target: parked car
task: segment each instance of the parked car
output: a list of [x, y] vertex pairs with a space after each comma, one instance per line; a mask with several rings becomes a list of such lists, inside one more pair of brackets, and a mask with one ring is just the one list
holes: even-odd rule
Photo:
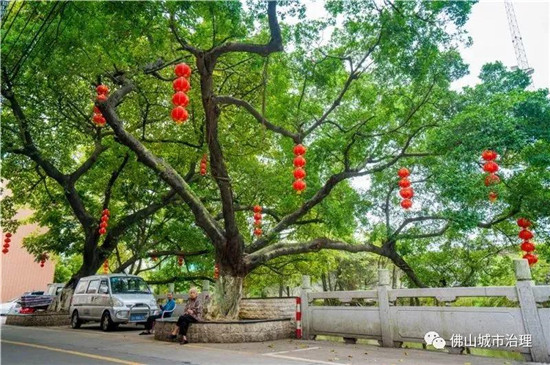
[[0, 304], [0, 316], [5, 316], [8, 314], [12, 314], [19, 313], [21, 309], [20, 301], [22, 296], [39, 296], [44, 294], [44, 291], [31, 291], [23, 293], [21, 297], [17, 297], [12, 299], [7, 302], [3, 303]]
[[6, 316], [7, 314], [18, 313], [21, 307], [19, 303], [18, 304], [19, 297], [15, 298], [10, 300], [10, 301], [3, 303], [0, 304], [0, 316]]
[[107, 275], [97, 275], [81, 278], [77, 285], [72, 298], [70, 308], [72, 328], [78, 328], [85, 322], [100, 322], [101, 330], [106, 331], [114, 329], [120, 324], [133, 323], [144, 323], [149, 315], [157, 315], [159, 311], [155, 297], [145, 281], [139, 276], [123, 274], [111, 274]]

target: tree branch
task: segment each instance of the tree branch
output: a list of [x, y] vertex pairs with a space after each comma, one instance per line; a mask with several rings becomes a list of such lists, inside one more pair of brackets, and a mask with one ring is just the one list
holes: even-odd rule
[[111, 127], [120, 142], [128, 147], [135, 152], [138, 157], [143, 163], [154, 171], [181, 196], [183, 200], [189, 207], [194, 214], [197, 225], [203, 229], [214, 245], [218, 245], [224, 238], [223, 230], [221, 228], [208, 211], [183, 178], [167, 163], [153, 154], [137, 139], [125, 130], [114, 108], [117, 104], [116, 100], [121, 100], [124, 96], [133, 90], [133, 84], [126, 80], [122, 87], [118, 90], [105, 102], [97, 103], [107, 122]]
[[268, 129], [274, 132], [290, 138], [297, 144], [300, 143], [301, 140], [299, 135], [291, 132], [279, 126], [277, 126], [271, 123], [262, 115], [250, 104], [246, 101], [229, 96], [218, 96], [213, 99], [218, 104], [230, 104], [240, 106], [246, 109], [259, 123], [263, 125]]
[[277, 2], [272, 0], [268, 0], [268, 8], [267, 12], [271, 38], [269, 43], [263, 45], [259, 44], [239, 43], [233, 43], [229, 42], [213, 48], [209, 53], [213, 58], [214, 60], [224, 53], [235, 52], [241, 52], [254, 53], [265, 57], [271, 53], [281, 51], [283, 51], [283, 47], [281, 33], [277, 18], [276, 9]]

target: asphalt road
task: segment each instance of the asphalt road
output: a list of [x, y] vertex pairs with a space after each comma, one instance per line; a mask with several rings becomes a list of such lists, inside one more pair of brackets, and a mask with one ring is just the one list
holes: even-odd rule
[[118, 331], [105, 333], [99, 330], [98, 326], [85, 326], [77, 331], [66, 327], [39, 328], [8, 326], [3, 325], [0, 330], [1, 344], [1, 365], [50, 364], [60, 365], [67, 364], [138, 364], [231, 365], [350, 365], [358, 364], [399, 365], [506, 365], [527, 364], [501, 359], [455, 355], [440, 352], [406, 349], [391, 349], [365, 345], [348, 345], [334, 342], [285, 340], [257, 343], [235, 344], [189, 344], [182, 346], [176, 343], [155, 341], [152, 336], [138, 336], [141, 329], [134, 326], [122, 326]]

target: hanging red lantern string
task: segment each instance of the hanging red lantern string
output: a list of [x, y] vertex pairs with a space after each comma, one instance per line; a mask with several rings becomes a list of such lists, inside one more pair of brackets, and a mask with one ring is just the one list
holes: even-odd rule
[[[100, 110], [95, 105], [93, 109], [94, 114], [92, 119], [95, 124], [100, 127], [104, 127], [106, 125], [106, 121]], [[109, 94], [109, 88], [105, 85], [101, 84], [96, 87], [97, 95], [98, 93], [96, 100], [99, 101], [106, 101], [108, 97], [107, 96], [108, 92]]]
[[300, 144], [294, 146], [293, 150], [295, 157], [293, 163], [295, 167], [293, 174], [295, 180], [293, 184], [293, 188], [297, 194], [301, 194], [307, 186], [304, 180], [306, 176], [306, 172], [303, 168], [306, 164], [306, 160], [304, 156], [307, 150], [306, 147]]
[[99, 234], [102, 235], [106, 234], [107, 229], [108, 225], [109, 215], [110, 217], [110, 212], [108, 209], [104, 209], [102, 213], [101, 221], [99, 230]]
[[180, 63], [175, 66], [174, 71], [177, 77], [173, 82], [173, 88], [176, 92], [172, 97], [172, 102], [174, 105], [171, 115], [172, 119], [178, 124], [182, 124], [188, 119], [189, 115], [185, 108], [189, 103], [189, 98], [186, 92], [190, 91], [190, 84], [189, 79], [191, 75], [191, 69], [186, 63]]
[[523, 229], [518, 233], [518, 237], [523, 240], [523, 242], [520, 247], [522, 251], [527, 252], [523, 256], [523, 258], [528, 260], [529, 265], [533, 265], [538, 262], [538, 256], [532, 253], [535, 251], [535, 246], [532, 242], [528, 241], [533, 238], [534, 234], [530, 231], [528, 229], [532, 224], [528, 219], [524, 218], [519, 218], [517, 221], [517, 225]]
[[5, 235], [5, 237], [3, 247], [3, 251], [2, 249], [3, 254], [7, 254], [9, 251], [10, 244], [12, 235], [10, 232], [7, 232]]
[[185, 256], [182, 255], [178, 256], [178, 266], [180, 266], [181, 267], [184, 263], [184, 257]]
[[200, 174], [203, 176], [205, 176], [207, 172], [207, 164], [208, 160], [207, 158], [207, 154], [204, 154], [201, 160], [200, 167]]
[[411, 183], [408, 177], [410, 175], [410, 171], [405, 167], [399, 169], [397, 173], [400, 178], [398, 185], [401, 188], [399, 192], [400, 195], [403, 199], [400, 204], [403, 209], [407, 210], [411, 208], [413, 203], [411, 199], [414, 195], [414, 191], [412, 187], [411, 188]]
[[216, 281], [219, 277], [219, 264], [215, 264], [214, 271], [214, 278]]
[[104, 274], [108, 274], [108, 266], [109, 264], [108, 259], [105, 259], [103, 263], [103, 272]]
[[254, 224], [256, 227], [254, 230], [254, 235], [259, 236], [263, 233], [261, 228], [262, 224], [262, 207], [258, 205], [253, 206], [254, 216]]
[[[482, 159], [486, 161], [483, 166], [483, 170], [488, 173], [484, 180], [485, 187], [488, 187], [499, 184], [500, 180], [499, 176], [495, 174], [499, 169], [499, 165], [493, 160], [497, 159], [498, 155], [495, 151], [489, 150], [484, 150], [482, 153]], [[490, 202], [493, 203], [498, 199], [498, 194], [491, 190], [488, 196]]]
[[43, 267], [44, 267], [45, 263], [45, 261], [50, 257], [46, 254], [48, 253], [43, 253], [39, 256], [40, 258], [40, 266]]

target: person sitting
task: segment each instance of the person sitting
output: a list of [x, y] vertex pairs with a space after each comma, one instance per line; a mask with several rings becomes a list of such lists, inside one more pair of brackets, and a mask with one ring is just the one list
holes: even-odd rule
[[177, 324], [174, 328], [170, 336], [170, 339], [176, 339], [179, 333], [182, 337], [180, 344], [184, 344], [188, 343], [187, 337], [186, 335], [190, 324], [195, 323], [200, 321], [202, 317], [202, 304], [198, 296], [197, 288], [193, 287], [189, 291], [189, 298], [185, 306], [184, 310], [184, 314], [178, 318]]
[[150, 335], [154, 324], [155, 320], [161, 318], [166, 318], [170, 317], [176, 305], [175, 301], [173, 299], [173, 294], [168, 292], [167, 297], [167, 301], [164, 305], [160, 305], [161, 312], [157, 315], [152, 315], [148, 317], [145, 326], [145, 331], [141, 332], [140, 335]]

